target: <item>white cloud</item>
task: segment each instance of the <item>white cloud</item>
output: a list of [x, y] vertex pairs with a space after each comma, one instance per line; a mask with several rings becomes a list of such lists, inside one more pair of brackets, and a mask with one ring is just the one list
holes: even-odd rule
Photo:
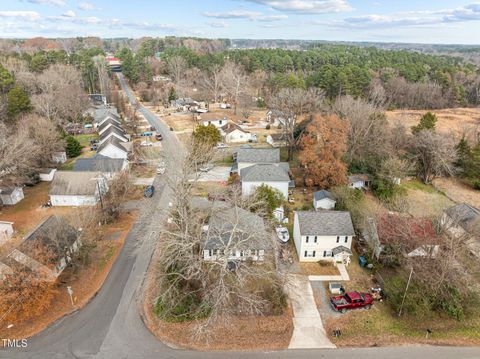
[[78, 4], [78, 8], [81, 10], [86, 11], [94, 10], [97, 8], [92, 3], [86, 2], [81, 2]]
[[62, 16], [70, 18], [75, 18], [77, 16], [75, 12], [73, 10], [69, 10], [63, 14], [62, 15]]
[[231, 11], [222, 13], [208, 12], [203, 13], [203, 16], [212, 18], [225, 19], [246, 19], [255, 21], [268, 22], [278, 21], [283, 20], [289, 17], [286, 15], [263, 15], [262, 13], [258, 12], [239, 10], [235, 10]]
[[28, 2], [36, 4], [46, 4], [51, 5], [58, 6], [60, 7], [65, 6], [66, 2], [65, 0], [27, 0]]
[[14, 18], [27, 20], [31, 21], [35, 21], [40, 19], [41, 18], [40, 14], [34, 11], [0, 11], [0, 18]]
[[350, 11], [353, 9], [346, 0], [245, 0], [252, 2], [268, 6], [275, 10], [298, 13], [305, 14], [316, 13], [314, 14], [325, 13], [334, 13]]
[[228, 24], [224, 21], [215, 21], [208, 23], [208, 25], [214, 28], [227, 28], [228, 26]]

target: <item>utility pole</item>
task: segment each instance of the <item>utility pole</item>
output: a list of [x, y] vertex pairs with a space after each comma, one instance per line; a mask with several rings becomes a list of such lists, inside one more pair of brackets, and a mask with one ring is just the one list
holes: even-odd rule
[[402, 313], [404, 302], [406, 298], [407, 293], [411, 280], [413, 272], [413, 268], [412, 266], [409, 276], [405, 290], [405, 292], [402, 301], [399, 311], [398, 316], [400, 317]]

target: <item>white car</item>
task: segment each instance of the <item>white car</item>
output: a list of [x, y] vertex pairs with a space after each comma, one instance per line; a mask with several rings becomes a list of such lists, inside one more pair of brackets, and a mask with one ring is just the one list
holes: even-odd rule
[[217, 144], [216, 148], [219, 149], [224, 149], [229, 147], [229, 146], [223, 143], [218, 143], [220, 144]]
[[283, 227], [277, 227], [276, 229], [276, 233], [278, 238], [281, 242], [286, 243], [289, 241], [289, 233], [287, 228]]
[[152, 142], [142, 141], [140, 144], [140, 146], [144, 147], [148, 147], [153, 146], [153, 143]]

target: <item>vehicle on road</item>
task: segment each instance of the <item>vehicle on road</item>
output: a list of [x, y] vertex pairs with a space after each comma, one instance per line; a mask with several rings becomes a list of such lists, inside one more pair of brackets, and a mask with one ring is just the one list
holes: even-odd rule
[[161, 134], [157, 133], [155, 136], [155, 138], [157, 141], [161, 141], [163, 140], [163, 136]]
[[348, 292], [342, 295], [330, 297], [330, 303], [333, 309], [342, 313], [346, 313], [347, 310], [358, 309], [364, 308], [365, 309], [370, 309], [373, 304], [373, 298], [370, 294], [357, 292]]
[[146, 187], [144, 191], [144, 196], [145, 198], [149, 198], [153, 197], [155, 191], [155, 187], [152, 185], [150, 185]]
[[229, 146], [224, 143], [218, 143], [216, 147], [218, 149], [222, 149], [229, 148]]
[[287, 228], [280, 226], [275, 229], [278, 239], [283, 243], [287, 243], [289, 240], [289, 233]]
[[209, 163], [202, 165], [199, 169], [200, 172], [208, 172], [214, 168], [214, 165], [210, 163]]
[[153, 135], [153, 132], [149, 131], [147, 131], [143, 132], [140, 136], [145, 137], [149, 137]]

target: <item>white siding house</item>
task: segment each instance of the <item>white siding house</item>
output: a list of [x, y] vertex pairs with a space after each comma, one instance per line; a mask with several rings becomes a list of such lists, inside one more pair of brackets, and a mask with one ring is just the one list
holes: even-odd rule
[[198, 122], [199, 124], [204, 126], [213, 125], [217, 128], [219, 129], [229, 123], [229, 120], [226, 118], [222, 118], [224, 119], [199, 119]]
[[266, 185], [272, 188], [280, 191], [285, 199], [288, 199], [288, 194], [290, 179], [288, 172], [282, 167], [271, 164], [259, 164], [242, 169], [240, 172], [242, 191], [242, 195], [248, 196], [255, 192], [256, 188], [262, 185]]
[[2, 221], [0, 221], [0, 246], [2, 245], [13, 235], [14, 231], [13, 226], [14, 222]]
[[127, 159], [129, 152], [129, 148], [131, 148], [131, 142], [123, 142], [118, 139], [114, 136], [111, 136], [99, 146], [97, 150], [97, 154], [99, 154], [105, 157], [123, 159]]
[[3, 187], [1, 188], [0, 189], [0, 204], [7, 205], [14, 205], [21, 201], [24, 197], [23, 189], [20, 187]]
[[238, 125], [232, 123], [228, 123], [220, 128], [220, 133], [221, 135], [227, 143], [237, 143], [248, 142], [254, 138], [250, 132], [244, 130]]
[[87, 172], [65, 171], [58, 171], [52, 183], [49, 195], [52, 206], [94, 206], [99, 201], [101, 196], [105, 194], [108, 190], [107, 180], [101, 172]]
[[330, 210], [334, 209], [336, 202], [336, 201], [333, 196], [329, 191], [324, 190], [320, 190], [320, 191], [315, 192], [313, 198], [313, 205], [316, 210], [322, 209], [325, 210]]
[[297, 211], [294, 217], [294, 240], [298, 256], [300, 262], [316, 262], [321, 260], [328, 261], [342, 261], [352, 254], [351, 250], [352, 240], [355, 234], [349, 212], [333, 211]]
[[348, 177], [348, 181], [349, 185], [350, 188], [359, 189], [367, 189], [369, 188], [371, 183], [370, 176], [366, 174], [355, 174]]

